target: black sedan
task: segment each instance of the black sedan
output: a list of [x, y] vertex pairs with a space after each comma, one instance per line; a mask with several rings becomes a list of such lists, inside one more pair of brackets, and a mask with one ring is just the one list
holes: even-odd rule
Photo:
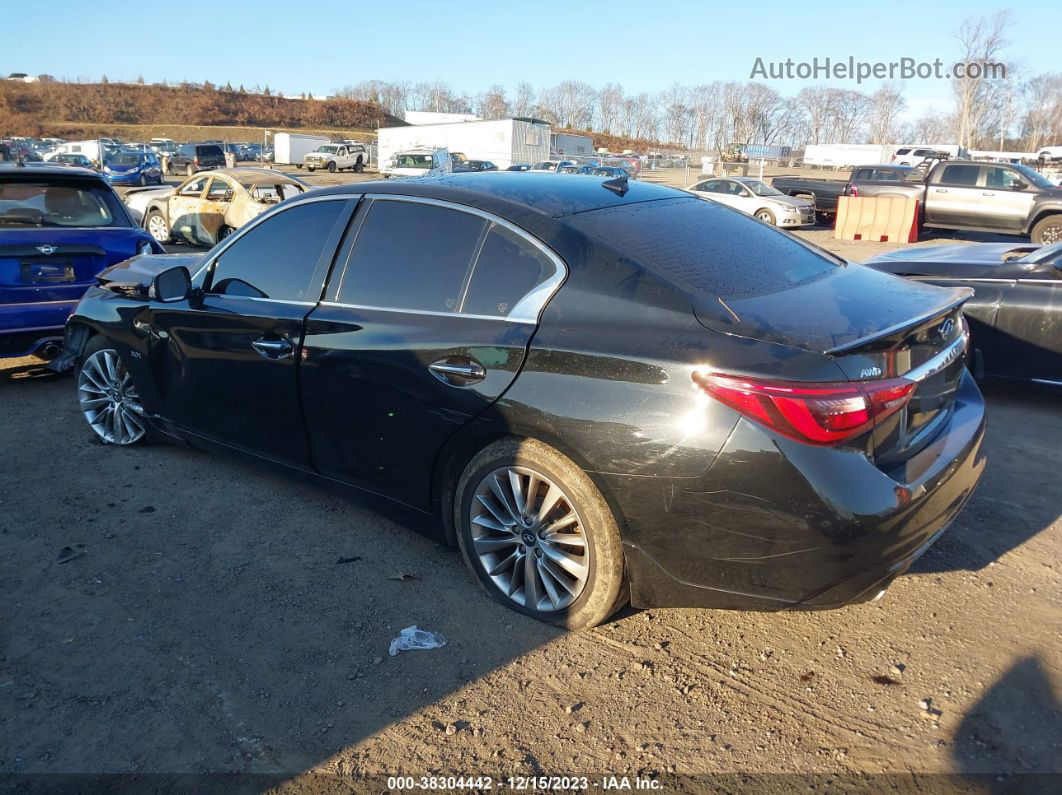
[[874, 598], [918, 557], [959, 512], [983, 471], [984, 401], [964, 365], [966, 337], [959, 310], [969, 291], [920, 285], [829, 256], [735, 211], [659, 185], [500, 172], [365, 183], [325, 189], [283, 202], [201, 256], [141, 256], [105, 272], [71, 319], [58, 368], [75, 367], [79, 403], [89, 425], [105, 442], [126, 445], [151, 436], [244, 453], [435, 515], [440, 539], [459, 546], [473, 575], [495, 599], [532, 617], [570, 627], [596, 625], [625, 603], [768, 609], [825, 607]]
[[453, 173], [468, 173], [475, 172], [498, 171], [498, 166], [491, 161], [481, 160], [466, 160], [456, 164], [453, 168]]
[[937, 285], [971, 287], [976, 295], [963, 306], [971, 325], [975, 371], [988, 376], [1016, 378], [1062, 384], [1062, 246], [1061, 242], [1048, 245], [1003, 243], [961, 244], [906, 248], [880, 256], [866, 262], [870, 267]]

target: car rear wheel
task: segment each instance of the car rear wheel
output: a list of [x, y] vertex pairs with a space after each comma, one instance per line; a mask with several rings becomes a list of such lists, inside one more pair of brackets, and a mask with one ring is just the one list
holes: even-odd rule
[[133, 381], [118, 352], [106, 338], [98, 335], [90, 341], [82, 355], [78, 371], [78, 396], [81, 410], [93, 431], [106, 443], [126, 446], [138, 442], [145, 436], [146, 427], [142, 405]]
[[327, 169], [329, 173], [334, 173], [336, 170], [336, 164], [334, 161], [330, 161], [327, 165]]
[[776, 225], [776, 220], [774, 215], [769, 209], [761, 209], [756, 212], [755, 217], [764, 222], [772, 225]]
[[598, 489], [582, 469], [555, 449], [535, 440], [506, 438], [489, 445], [470, 461], [458, 483], [454, 499], [455, 525], [462, 555], [475, 577], [494, 599], [511, 608], [536, 619], [572, 629], [593, 626], [605, 621], [627, 598], [622, 550], [615, 518]]
[[156, 241], [160, 243], [166, 243], [170, 241], [171, 237], [171, 231], [167, 221], [158, 210], [152, 210], [147, 217], [145, 226], [147, 230]]
[[1030, 236], [1033, 243], [1042, 244], [1049, 244], [1062, 241], [1062, 214], [1056, 214], [1045, 218], [1040, 221], [1032, 228]]
[[193, 177], [195, 172], [193, 166], [190, 164], [186, 166], [186, 176], [191, 177], [192, 175]]
[[361, 158], [358, 158], [353, 168], [354, 173], [361, 173], [364, 169], [364, 164]]

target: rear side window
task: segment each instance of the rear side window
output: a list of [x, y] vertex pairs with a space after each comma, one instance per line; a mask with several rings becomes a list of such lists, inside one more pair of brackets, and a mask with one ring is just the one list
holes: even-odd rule
[[832, 272], [838, 263], [785, 233], [770, 228], [741, 213], [716, 203], [690, 198], [635, 203], [576, 214], [566, 219], [568, 225], [618, 252], [681, 289], [724, 299], [774, 293], [816, 280]]
[[959, 165], [949, 165], [944, 168], [940, 182], [944, 184], [962, 186], [975, 186], [977, 182], [980, 167], [975, 165]]
[[472, 273], [468, 289], [461, 307], [462, 313], [492, 316], [506, 316], [520, 299], [550, 276], [555, 268], [553, 262], [538, 248], [503, 226], [492, 224], [481, 249]]
[[341, 303], [388, 308], [441, 312], [457, 312], [464, 281], [487, 222], [478, 216], [446, 208], [412, 202], [374, 200], [360, 230], [335, 300]]
[[908, 154], [911, 150], [908, 148], [901, 148], [896, 151], [897, 156], [898, 155], [904, 155]]
[[319, 300], [319, 293], [311, 297], [308, 292], [317, 263], [335, 225], [346, 205], [346, 201], [317, 201], [295, 206], [266, 219], [234, 241], [221, 255], [215, 264], [209, 292], [216, 294], [293, 301]]

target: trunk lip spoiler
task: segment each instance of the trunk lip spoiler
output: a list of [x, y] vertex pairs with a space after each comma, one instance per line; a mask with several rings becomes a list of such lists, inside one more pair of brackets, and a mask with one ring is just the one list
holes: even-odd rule
[[828, 349], [824, 353], [831, 356], [849, 352], [879, 338], [889, 336], [910, 327], [916, 326], [930, 319], [935, 316], [960, 307], [974, 295], [974, 289], [966, 287], [961, 288], [951, 288], [952, 296], [950, 301], [940, 305], [922, 314], [838, 346]]

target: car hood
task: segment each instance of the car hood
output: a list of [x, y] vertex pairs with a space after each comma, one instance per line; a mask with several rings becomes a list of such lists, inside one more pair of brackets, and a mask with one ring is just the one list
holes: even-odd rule
[[146, 297], [147, 289], [157, 274], [168, 269], [182, 265], [194, 274], [206, 254], [153, 254], [135, 256], [125, 260], [101, 272], [97, 277], [97, 283], [102, 287], [119, 292], [128, 293]]
[[973, 293], [967, 288], [943, 288], [911, 281], [855, 263], [847, 263], [814, 280], [780, 292], [724, 299], [705, 295], [696, 301], [694, 308], [697, 319], [708, 328], [732, 335], [780, 344], [818, 353], [836, 353], [867, 340], [922, 321], [964, 301]]
[[786, 196], [773, 196], [761, 197], [775, 204], [801, 208], [814, 206], [814, 201], [808, 199]]

